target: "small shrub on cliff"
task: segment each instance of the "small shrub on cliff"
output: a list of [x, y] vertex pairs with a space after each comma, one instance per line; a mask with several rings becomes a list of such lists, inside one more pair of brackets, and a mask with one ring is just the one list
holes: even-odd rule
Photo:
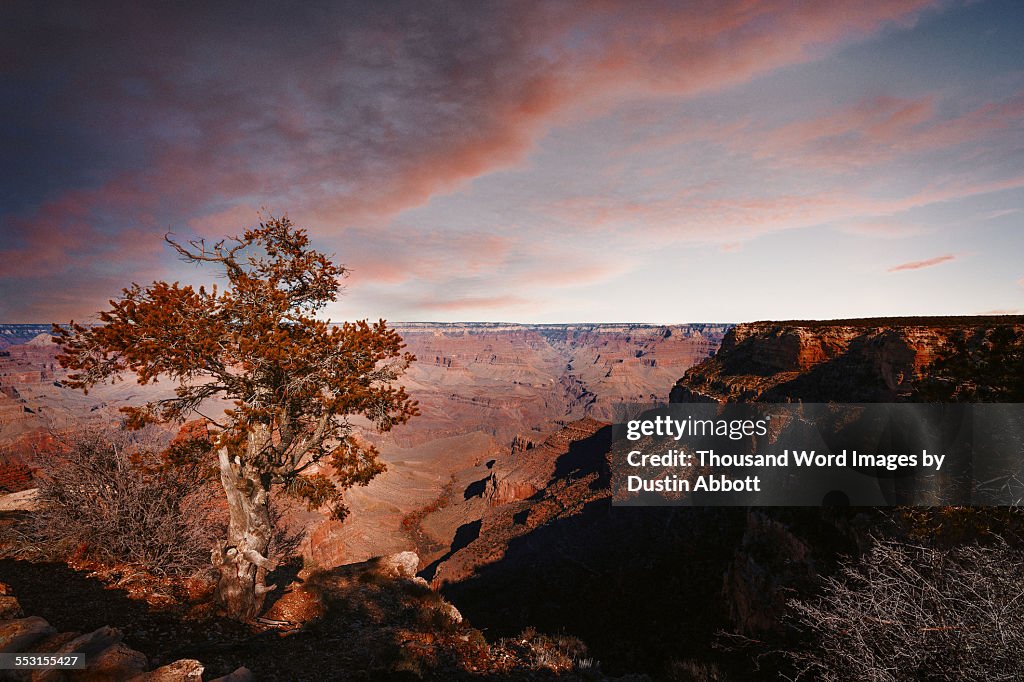
[[503, 639], [495, 646], [499, 651], [503, 651], [516, 660], [523, 661], [529, 668], [557, 673], [569, 673], [584, 668], [588, 671], [599, 671], [599, 663], [590, 658], [585, 644], [577, 638], [567, 634], [559, 634], [551, 635], [540, 633], [530, 626], [517, 637]]
[[155, 433], [103, 432], [96, 431], [77, 434], [40, 459], [40, 481], [41, 509], [25, 521], [23, 540], [31, 539], [31, 548], [41, 554], [58, 557], [73, 553], [105, 563], [132, 563], [160, 573], [177, 574], [192, 572], [209, 563], [210, 551], [224, 528], [223, 512], [209, 467], [197, 462], [173, 462], [168, 457], [174, 451], [161, 448]]
[[1023, 552], [1002, 543], [991, 546], [967, 545], [945, 550], [881, 540], [860, 561], [847, 565], [837, 576], [827, 579], [820, 599], [793, 603], [796, 625], [812, 640], [809, 647], [788, 654], [798, 667], [798, 679], [833, 680], [1017, 680], [1024, 666], [1024, 585], [1020, 578]]

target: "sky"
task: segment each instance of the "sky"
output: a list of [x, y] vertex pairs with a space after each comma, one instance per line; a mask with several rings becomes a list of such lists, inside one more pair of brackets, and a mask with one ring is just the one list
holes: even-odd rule
[[88, 321], [129, 283], [209, 281], [211, 275], [175, 259], [162, 235], [212, 239], [241, 233], [264, 217], [286, 215], [350, 270], [343, 297], [324, 313], [333, 320], [568, 322], [685, 322], [1024, 312], [1024, 3], [898, 0], [822, 3], [745, 0], [710, 2], [548, 2], [153, 3], [5, 2], [0, 42], [0, 322]]

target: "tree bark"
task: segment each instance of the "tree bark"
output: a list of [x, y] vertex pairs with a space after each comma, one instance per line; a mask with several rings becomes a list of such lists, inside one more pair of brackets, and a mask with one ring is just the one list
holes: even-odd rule
[[238, 458], [231, 458], [226, 448], [221, 448], [218, 453], [220, 476], [228, 504], [229, 522], [226, 542], [213, 550], [213, 562], [220, 574], [216, 596], [218, 602], [228, 617], [243, 621], [251, 621], [261, 613], [266, 594], [276, 586], [266, 586], [266, 575], [276, 567], [276, 563], [267, 557], [272, 531], [269, 503], [269, 480], [254, 467], [248, 466]]

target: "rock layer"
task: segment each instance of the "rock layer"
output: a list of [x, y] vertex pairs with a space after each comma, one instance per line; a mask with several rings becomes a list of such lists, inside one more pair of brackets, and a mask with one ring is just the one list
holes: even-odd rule
[[887, 402], [913, 400], [921, 380], [930, 377], [935, 362], [955, 352], [957, 340], [983, 347], [998, 330], [1007, 330], [1015, 334], [1024, 333], [1024, 317], [895, 318], [827, 321], [760, 322], [737, 325], [726, 334], [716, 356], [690, 369], [676, 384], [671, 393], [672, 402], [729, 402], [801, 400], [807, 402]]

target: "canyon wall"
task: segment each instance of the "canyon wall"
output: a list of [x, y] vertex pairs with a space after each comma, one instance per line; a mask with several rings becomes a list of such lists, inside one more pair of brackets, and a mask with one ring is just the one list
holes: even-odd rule
[[1015, 347], [1024, 331], [1024, 318], [1017, 316], [990, 317], [872, 318], [857, 320], [740, 323], [727, 333], [716, 356], [686, 372], [673, 389], [670, 398], [675, 402], [728, 401], [883, 402], [910, 401], [922, 398], [922, 387], [930, 387], [946, 374], [951, 381], [972, 382], [985, 370], [985, 355], [997, 349]]
[[[735, 326], [725, 337], [716, 356], [688, 370], [671, 392], [673, 402], [935, 402], [1021, 402], [1024, 395], [1024, 316], [978, 316], [748, 323]], [[776, 509], [750, 509], [744, 534], [724, 579], [723, 596], [735, 630], [758, 639], [782, 635], [788, 598], [794, 594], [804, 594], [842, 555], [854, 555], [868, 545], [872, 536], [882, 533], [886, 518], [882, 510]], [[997, 534], [1000, 521], [986, 518]]]

